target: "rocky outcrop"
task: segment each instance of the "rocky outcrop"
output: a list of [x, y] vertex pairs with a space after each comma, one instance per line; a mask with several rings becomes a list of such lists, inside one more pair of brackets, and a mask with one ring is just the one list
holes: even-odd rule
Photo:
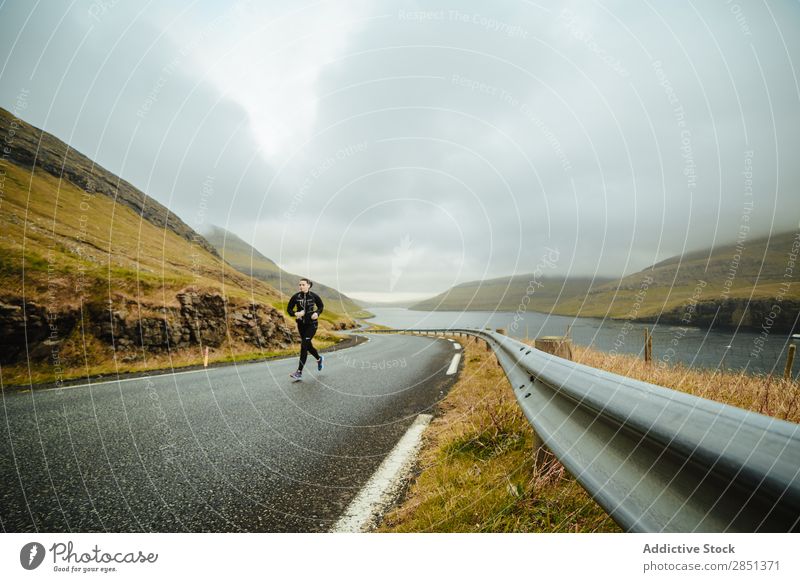
[[30, 301], [24, 304], [20, 298], [0, 298], [0, 363], [5, 364], [28, 358], [36, 360], [46, 357], [74, 328], [78, 320], [78, 313], [73, 309], [53, 314], [37, 303]]
[[231, 304], [217, 292], [184, 291], [176, 295], [178, 306], [161, 306], [153, 310], [149, 307], [150, 314], [140, 314], [141, 310], [135, 301], [116, 307], [112, 304], [96, 317], [96, 335], [103, 341], [124, 347], [137, 346], [159, 350], [171, 349], [201, 345], [217, 348], [228, 341], [241, 342], [262, 348], [288, 347], [294, 340], [294, 333], [280, 313], [272, 307], [257, 303]]
[[[125, 298], [103, 304], [90, 304], [85, 306], [85, 329], [103, 342], [119, 351], [132, 351], [144, 349], [155, 352], [201, 346], [218, 347], [228, 343], [245, 344], [261, 349], [279, 349], [288, 347], [299, 339], [293, 325], [289, 325], [280, 312], [271, 306], [252, 302], [230, 302], [217, 292], [188, 289], [177, 294], [175, 304], [164, 306], [141, 304]], [[79, 311], [68, 309], [54, 314], [35, 303], [28, 302], [24, 305], [19, 298], [0, 299], [0, 362], [6, 364], [30, 358], [34, 360], [45, 357], [57, 346], [71, 335], [80, 321]]]
[[[663, 313], [657, 318], [658, 322], [677, 325], [688, 325], [705, 328], [715, 328], [749, 330], [758, 332], [763, 330], [785, 333], [798, 329], [798, 315], [800, 311], [800, 301], [793, 299], [762, 299], [731, 298], [717, 301], [704, 301], [696, 303], [692, 308], [688, 305]], [[651, 317], [638, 320], [651, 322], [656, 319]]]

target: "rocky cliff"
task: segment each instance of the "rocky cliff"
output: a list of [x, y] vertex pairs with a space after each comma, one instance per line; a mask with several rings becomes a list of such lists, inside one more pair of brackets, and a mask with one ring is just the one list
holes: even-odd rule
[[778, 299], [758, 299], [731, 298], [722, 300], [697, 302], [694, 306], [687, 305], [681, 308], [662, 312], [658, 317], [641, 317], [637, 321], [664, 323], [678, 325], [688, 325], [706, 328], [738, 329], [759, 332], [786, 332], [790, 333], [794, 330], [800, 330], [800, 301], [788, 298]]
[[[105, 304], [90, 303], [84, 306], [83, 325], [84, 331], [113, 348], [123, 361], [133, 358], [143, 350], [157, 352], [203, 346], [218, 347], [224, 344], [249, 345], [255, 349], [272, 350], [290, 347], [298, 338], [295, 330], [275, 308], [259, 303], [230, 301], [216, 291], [187, 288], [176, 295], [172, 303], [165, 305], [143, 304], [122, 296]], [[19, 297], [0, 296], [0, 363], [7, 364], [29, 359], [35, 361], [47, 358], [65, 342], [81, 334], [81, 314], [79, 309], [67, 309], [53, 314], [40, 304], [28, 301], [24, 304]]]

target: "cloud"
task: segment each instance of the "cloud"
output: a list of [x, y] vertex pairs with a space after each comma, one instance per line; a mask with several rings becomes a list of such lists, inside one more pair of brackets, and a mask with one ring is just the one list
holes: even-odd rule
[[212, 82], [223, 95], [239, 104], [248, 113], [250, 127], [265, 155], [272, 158], [293, 150], [309, 138], [316, 122], [318, 92], [317, 82], [324, 69], [334, 63], [347, 47], [347, 41], [359, 27], [365, 25], [366, 10], [363, 2], [316, 3], [312, 2], [259, 2], [241, 1], [231, 5], [220, 4], [217, 13], [200, 12], [191, 14], [167, 31], [178, 45], [188, 47], [191, 64], [195, 74]]
[[[378, 2], [239, 3], [230, 8], [206, 1], [182, 8], [115, 6], [96, 21], [86, 16], [92, 3], [77, 3], [62, 23], [59, 10], [33, 11], [19, 4], [2, 10], [0, 46], [9, 59], [0, 84], [0, 104], [9, 105], [20, 85], [33, 88], [29, 121], [57, 134], [163, 202], [196, 227], [212, 220], [235, 232], [284, 267], [355, 293], [436, 293], [464, 280], [529, 272], [546, 245], [561, 250], [560, 275], [616, 275], [632, 272], [675, 254], [735, 239], [752, 189], [751, 236], [797, 228], [799, 168], [794, 159], [800, 145], [800, 95], [795, 64], [800, 56], [798, 6], [669, 5], [571, 4], [553, 9], [528, 3]], [[392, 277], [394, 249], [410, 239], [412, 258]], [[213, 187], [202, 203], [200, 198], [209, 179]], [[44, 51], [40, 40], [52, 36]]]

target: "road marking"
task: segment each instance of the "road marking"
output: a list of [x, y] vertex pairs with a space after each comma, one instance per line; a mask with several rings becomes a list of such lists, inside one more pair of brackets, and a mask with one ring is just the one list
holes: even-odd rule
[[456, 353], [458, 354], [454, 354], [453, 358], [447, 371], [445, 375], [451, 375], [455, 373], [458, 367], [459, 362], [461, 357], [461, 353]]
[[364, 532], [378, 523], [378, 520], [391, 504], [411, 471], [415, 459], [421, 445], [421, 436], [433, 417], [429, 414], [420, 414], [345, 511], [330, 531], [334, 533], [345, 533]]
[[[105, 380], [81, 384], [71, 384], [48, 388], [34, 389], [37, 392], [42, 392], [63, 390], [75, 388], [91, 387], [95, 387], [107, 384], [113, 384], [159, 378], [188, 374], [207, 373], [213, 369], [234, 366], [244, 366], [252, 363], [252, 365], [292, 359], [296, 355], [290, 355], [283, 357], [279, 357], [271, 360], [234, 362], [226, 366], [216, 366], [211, 369], [207, 368], [174, 372], [168, 372], [157, 374]], [[30, 391], [29, 387], [26, 391]]]
[[456, 341], [453, 345], [454, 349], [457, 350], [461, 349], [461, 345], [457, 342]]
[[164, 377], [198, 373], [210, 371], [207, 369], [201, 369], [197, 370], [193, 370], [153, 375], [146, 375], [134, 377], [99, 381], [85, 384], [69, 385], [65, 385], [60, 387], [56, 387], [36, 390], [36, 392], [43, 392], [76, 388], [87, 387], [94, 387], [106, 384], [114, 384], [135, 381], [144, 381], [144, 380]]

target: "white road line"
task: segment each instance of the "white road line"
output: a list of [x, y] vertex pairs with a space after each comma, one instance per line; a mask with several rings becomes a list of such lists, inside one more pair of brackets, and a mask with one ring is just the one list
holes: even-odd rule
[[[94, 387], [106, 384], [114, 384], [135, 381], [143, 381], [150, 379], [196, 373], [206, 372], [210, 369], [200, 369], [198, 370], [193, 370], [153, 375], [149, 375], [134, 377], [100, 381], [86, 384], [68, 385], [58, 387], [36, 390], [37, 392], [41, 392], [86, 387], [90, 386]], [[242, 364], [246, 362], [238, 362]]]
[[344, 533], [363, 532], [374, 526], [393, 501], [411, 470], [415, 459], [421, 445], [421, 436], [433, 417], [429, 414], [420, 414], [352, 502], [330, 531], [336, 533]]
[[461, 349], [461, 345], [457, 342], [456, 341], [453, 345], [454, 349], [457, 350]]
[[459, 362], [461, 357], [461, 353], [460, 352], [456, 354], [455, 353], [449, 367], [445, 375], [450, 375], [454, 374], [457, 370]]
[[[132, 377], [106, 380], [83, 384], [66, 385], [43, 389], [36, 389], [36, 392], [44, 392], [86, 387], [94, 387], [106, 384], [113, 384], [159, 378], [188, 374], [205, 373], [215, 368], [228, 366], [216, 366], [213, 368], [207, 368], [192, 370], [173, 372], [169, 372], [152, 375], [147, 375]], [[257, 364], [291, 359], [296, 356], [287, 356], [287, 357], [276, 358], [275, 360], [254, 361], [246, 361], [236, 362], [230, 365], [237, 365], [241, 366], [251, 364]]]

